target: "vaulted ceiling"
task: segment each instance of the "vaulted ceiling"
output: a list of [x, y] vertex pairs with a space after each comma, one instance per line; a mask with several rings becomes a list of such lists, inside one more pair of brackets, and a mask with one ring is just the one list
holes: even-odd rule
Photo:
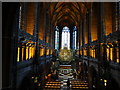
[[78, 26], [80, 22], [80, 21], [84, 16], [88, 9], [91, 7], [92, 3], [88, 2], [90, 3], [86, 2], [53, 2], [48, 4], [49, 10], [48, 10], [50, 15], [51, 21], [52, 19], [52, 24], [56, 26], [56, 25], [63, 26], [70, 26], [74, 25]]

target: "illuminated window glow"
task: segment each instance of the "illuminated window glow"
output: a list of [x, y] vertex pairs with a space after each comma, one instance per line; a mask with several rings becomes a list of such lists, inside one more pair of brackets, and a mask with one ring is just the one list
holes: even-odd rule
[[50, 51], [51, 56], [53, 52], [52, 53], [52, 48]]
[[20, 5], [19, 14], [19, 30], [21, 26], [21, 9], [22, 7]]
[[24, 59], [24, 47], [22, 47], [22, 62]]
[[87, 50], [84, 50], [84, 56], [87, 56]]
[[[76, 35], [77, 37], [76, 25], [73, 30], [73, 43], [72, 48], [75, 49], [76, 49]], [[79, 45], [78, 44], [78, 46], [79, 46]]]
[[109, 60], [109, 55], [110, 51], [109, 53], [109, 48], [107, 48], [107, 60]]
[[49, 55], [49, 49], [47, 49], [46, 55]]
[[29, 59], [31, 59], [32, 53], [32, 49], [33, 48], [29, 47]]
[[95, 55], [95, 48], [93, 51], [93, 57], [96, 58]]
[[82, 50], [80, 50], [80, 55], [82, 55]]
[[59, 31], [58, 26], [56, 26], [55, 37], [55, 49], [59, 49]]
[[28, 58], [28, 47], [26, 47], [26, 61]]
[[62, 46], [61, 44], [62, 48], [61, 46], [62, 50], [64, 47], [68, 47], [66, 48], [70, 49], [70, 32], [69, 28], [65, 26], [62, 31]]
[[94, 55], [94, 50], [92, 48], [91, 53], [91, 57], [95, 56]]
[[90, 48], [90, 55], [92, 58], [92, 50]]
[[43, 48], [39, 51], [41, 51], [40, 54], [40, 56], [43, 56], [44, 54], [44, 48]]
[[34, 56], [34, 47], [32, 47], [32, 59]]
[[117, 59], [117, 63], [119, 63], [119, 50], [120, 49], [116, 48]]
[[113, 61], [113, 48], [110, 48], [110, 60]]
[[20, 47], [18, 47], [18, 53], [17, 58], [17, 62], [19, 62], [19, 58], [20, 52]]

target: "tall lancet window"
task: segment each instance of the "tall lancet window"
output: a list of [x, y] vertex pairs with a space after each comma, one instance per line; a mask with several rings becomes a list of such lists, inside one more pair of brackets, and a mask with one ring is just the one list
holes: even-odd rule
[[61, 44], [62, 48], [61, 46], [62, 50], [64, 47], [68, 47], [66, 48], [70, 49], [70, 31], [68, 27], [66, 26], [65, 26], [62, 31], [62, 46]]
[[55, 35], [55, 49], [59, 50], [57, 49], [59, 49], [59, 31], [58, 26], [56, 26]]
[[20, 6], [19, 13], [19, 29], [21, 29], [21, 18], [22, 6]]
[[73, 30], [73, 41], [72, 45], [73, 43], [72, 48], [75, 49], [76, 49], [76, 35], [77, 37], [76, 25]]

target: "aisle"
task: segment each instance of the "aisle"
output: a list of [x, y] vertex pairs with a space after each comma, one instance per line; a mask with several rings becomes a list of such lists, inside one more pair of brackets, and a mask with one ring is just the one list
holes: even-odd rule
[[[75, 89], [82, 90], [89, 90], [88, 85], [88, 80], [87, 75], [82, 75], [84, 74], [80, 75], [80, 79], [79, 80], [76, 72], [76, 70], [71, 68], [71, 65], [60, 65], [60, 67], [58, 71], [58, 79], [53, 81], [48, 81], [45, 86], [44, 89], [45, 90], [77, 90]], [[71, 85], [67, 86], [67, 82], [69, 80], [70, 84]]]
[[44, 88], [44, 90], [77, 90], [75, 89], [82, 90], [89, 90], [88, 85], [88, 81], [84, 80], [75, 79], [71, 80], [70, 81], [70, 86], [68, 89], [67, 84], [67, 80], [57, 81], [55, 81], [47, 82]]

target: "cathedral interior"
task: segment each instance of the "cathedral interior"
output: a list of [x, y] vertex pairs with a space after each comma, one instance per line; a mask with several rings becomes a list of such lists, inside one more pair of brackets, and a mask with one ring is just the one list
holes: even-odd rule
[[120, 90], [120, 2], [3, 2], [2, 5], [2, 90], [10, 89], [14, 90], [110, 90], [108, 89], [115, 90]]

